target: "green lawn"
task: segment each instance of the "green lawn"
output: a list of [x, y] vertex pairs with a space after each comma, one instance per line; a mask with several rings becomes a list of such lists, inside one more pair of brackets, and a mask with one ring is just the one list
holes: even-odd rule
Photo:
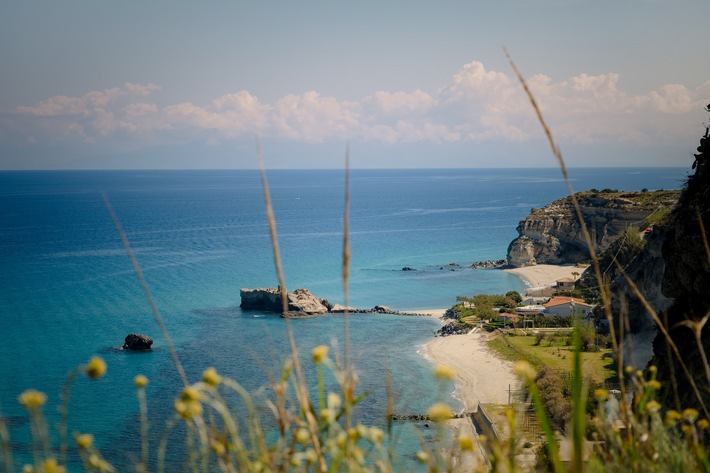
[[[520, 335], [515, 336], [501, 335], [489, 342], [489, 346], [506, 359], [514, 361], [525, 359], [539, 369], [545, 366], [571, 373], [572, 349], [566, 343], [567, 334], [560, 334], [550, 343], [549, 335], [541, 342], [539, 346], [535, 346], [536, 340], [535, 336], [531, 335], [524, 336]], [[603, 349], [597, 352], [582, 352], [582, 366], [584, 374], [597, 382], [612, 381], [617, 377], [616, 369], [612, 360], [610, 349]]]

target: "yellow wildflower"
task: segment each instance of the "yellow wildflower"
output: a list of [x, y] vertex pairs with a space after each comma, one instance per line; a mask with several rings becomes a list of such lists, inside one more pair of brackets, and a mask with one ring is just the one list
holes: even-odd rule
[[472, 451], [474, 446], [474, 444], [473, 440], [470, 436], [466, 435], [461, 435], [458, 440], [459, 440], [459, 445], [462, 451]]
[[174, 407], [177, 413], [182, 417], [187, 420], [201, 415], [202, 411], [202, 406], [198, 401], [192, 400], [187, 400], [176, 399], [174, 405]]
[[199, 391], [195, 388], [191, 386], [183, 388], [181, 395], [181, 399], [185, 401], [197, 401], [201, 399], [201, 395]]
[[87, 449], [91, 447], [93, 443], [94, 438], [92, 434], [82, 434], [75, 437], [75, 441], [78, 447], [82, 449]]
[[421, 463], [426, 463], [430, 460], [430, 456], [427, 452], [420, 450], [416, 452], [416, 459]]
[[448, 404], [442, 403], [436, 403], [429, 408], [427, 414], [432, 421], [439, 422], [450, 419], [453, 417], [452, 411]]
[[226, 448], [223, 442], [219, 441], [214, 441], [212, 445], [212, 449], [216, 455], [220, 457], [224, 455], [226, 451]]
[[214, 367], [210, 367], [204, 371], [202, 381], [211, 386], [218, 386], [221, 382], [221, 378]]
[[341, 399], [340, 397], [337, 393], [331, 392], [327, 394], [327, 404], [330, 408], [335, 409], [336, 409], [341, 406]]
[[682, 417], [680, 413], [674, 410], [668, 410], [666, 413], [665, 419], [665, 423], [670, 426], [673, 426], [677, 424], [677, 423]]
[[23, 392], [18, 398], [18, 402], [22, 405], [29, 410], [37, 410], [41, 408], [46, 402], [47, 396], [42, 392], [32, 389], [30, 389]]
[[600, 402], [604, 402], [608, 400], [609, 396], [609, 391], [606, 389], [596, 389], [594, 392], [594, 397]]
[[524, 360], [520, 360], [515, 364], [514, 368], [514, 372], [518, 377], [522, 378], [527, 381], [533, 380], [537, 374], [533, 367], [528, 362]]
[[646, 408], [647, 412], [649, 412], [653, 413], [657, 412], [661, 409], [661, 405], [657, 401], [654, 400], [650, 401], [646, 404]]
[[92, 357], [89, 362], [86, 366], [85, 369], [88, 377], [92, 379], [97, 379], [102, 377], [106, 372], [106, 364], [102, 358], [96, 357]]
[[384, 431], [381, 429], [376, 427], [372, 427], [369, 429], [368, 436], [369, 439], [372, 443], [379, 444], [383, 441], [384, 437]]
[[689, 408], [684, 410], [682, 414], [684, 419], [690, 423], [694, 422], [696, 418], [697, 418], [699, 413], [696, 409]]
[[319, 364], [328, 356], [329, 349], [326, 345], [320, 345], [313, 348], [312, 353], [312, 358], [315, 363]]
[[57, 460], [53, 458], [47, 458], [42, 464], [38, 472], [45, 473], [65, 473], [66, 471], [64, 466], [58, 464]]
[[309, 449], [304, 452], [304, 454], [303, 458], [309, 463], [315, 463], [318, 459], [318, 457], [316, 453], [313, 449]]
[[653, 379], [648, 381], [647, 385], [650, 389], [657, 390], [655, 391], [660, 390], [661, 386], [661, 382], [657, 380]]
[[446, 365], [440, 364], [435, 367], [433, 372], [436, 378], [443, 381], [447, 381], [455, 379], [456, 375], [456, 371], [452, 368]]
[[703, 418], [703, 419], [698, 420], [696, 424], [699, 429], [702, 430], [707, 430], [709, 427], [710, 429], [710, 421], [706, 420], [708, 419]]
[[310, 435], [308, 431], [304, 428], [301, 428], [296, 431], [295, 437], [297, 442], [301, 444], [306, 444], [310, 439]]
[[134, 378], [134, 382], [135, 386], [139, 388], [143, 388], [147, 386], [149, 382], [148, 378], [144, 375], [138, 375]]

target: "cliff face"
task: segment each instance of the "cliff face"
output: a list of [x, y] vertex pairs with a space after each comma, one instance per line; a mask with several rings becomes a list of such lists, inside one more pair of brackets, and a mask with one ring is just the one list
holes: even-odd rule
[[[612, 310], [617, 322], [617, 333], [624, 333], [624, 360], [627, 365], [642, 367], [653, 357], [652, 343], [657, 333], [656, 324], [643, 303], [629, 285], [624, 275], [617, 275], [610, 284], [610, 290]], [[625, 268], [625, 273], [636, 286], [647, 303], [659, 314], [666, 310], [674, 300], [663, 293], [661, 289], [666, 267], [662, 252], [662, 247], [667, 235], [668, 229], [666, 225], [655, 225], [652, 233], [646, 236], [644, 248]], [[583, 276], [589, 286], [596, 286], [594, 271], [590, 267]], [[618, 326], [622, 313], [624, 318], [624, 327], [622, 332]]]
[[[707, 241], [704, 237], [710, 230], [710, 139], [706, 131], [705, 151], [699, 149], [696, 174], [689, 179], [687, 188], [672, 213], [662, 250], [665, 267], [661, 287], [663, 294], [674, 301], [661, 316], [672, 340], [678, 350], [679, 357], [673, 355], [668, 339], [659, 332], [653, 343], [653, 364], [657, 365], [659, 378], [670, 382], [664, 383], [667, 404], [675, 406], [676, 402], [683, 407], [710, 407], [710, 379], [707, 378], [702, 353], [710, 354], [710, 331], [704, 322], [710, 313], [710, 255], [706, 246]], [[692, 327], [699, 328], [700, 340], [696, 340]], [[698, 387], [696, 392], [693, 383]]]
[[[553, 202], [540, 209], [533, 209], [528, 217], [522, 220], [517, 227], [519, 237], [511, 242], [508, 248], [507, 257], [508, 263], [512, 268], [540, 264], [573, 264], [589, 260], [589, 253], [570, 196]], [[576, 194], [584, 220], [589, 231], [597, 253], [603, 251], [623, 232], [630, 226], [638, 226], [661, 207], [672, 206], [677, 199], [677, 192], [669, 191], [647, 192], [600, 192], [590, 191]]]

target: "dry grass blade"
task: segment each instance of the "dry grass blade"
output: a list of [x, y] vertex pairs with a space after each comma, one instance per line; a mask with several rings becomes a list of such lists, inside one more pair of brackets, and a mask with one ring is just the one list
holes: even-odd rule
[[[594, 248], [594, 244], [583, 217], [582, 211], [571, 184], [564, 159], [555, 141], [551, 130], [544, 119], [542, 111], [522, 74], [515, 64], [508, 50], [503, 48], [509, 62], [524, 90], [533, 108], [547, 138], [550, 146], [560, 168], [584, 238], [585, 243], [589, 251], [597, 282], [604, 312], [608, 321], [613, 351], [617, 353], [621, 353], [615, 329], [614, 318], [611, 306], [611, 299], [608, 286], [605, 282], [601, 271], [599, 259]], [[627, 413], [625, 387], [622, 380], [621, 384], [622, 398], [622, 414]], [[619, 364], [617, 368], [619, 379], [623, 380], [623, 366]], [[623, 420], [627, 422], [628, 418]]]
[[710, 418], [710, 414], [703, 400], [699, 390], [692, 375], [684, 361], [676, 345], [673, 341], [668, 331], [654, 310], [643, 296], [637, 286], [627, 274], [623, 273], [627, 283], [654, 321], [666, 340], [668, 344], [673, 351], [687, 378], [692, 387], [706, 418]]
[[257, 135], [256, 139], [258, 159], [269, 227], [275, 266], [279, 283], [280, 294], [282, 303], [282, 310], [287, 326], [287, 330], [293, 365], [297, 380], [296, 384], [298, 401], [303, 414], [306, 419], [309, 431], [319, 463], [320, 471], [327, 472], [327, 466], [321, 450], [320, 442], [318, 438], [318, 424], [311, 408], [307, 386], [300, 361], [291, 324], [288, 315], [288, 303], [286, 286], [282, 268], [276, 228], [276, 223], [265, 170], [260, 142]]
[[343, 288], [345, 312], [345, 321], [344, 336], [346, 368], [350, 368], [349, 343], [349, 312], [348, 308], [350, 261], [351, 256], [349, 238], [349, 224], [350, 202], [350, 174], [349, 151], [349, 146], [347, 146], [345, 156], [345, 192], [343, 218], [343, 243], [342, 270]]
[[159, 326], [174, 362], [184, 386], [189, 386], [188, 381], [164, 322], [150, 291], [134, 252], [118, 218], [106, 193], [102, 192], [102, 197], [123, 243], [125, 249], [133, 265], [134, 270], [141, 286], [148, 301], [152, 312]]

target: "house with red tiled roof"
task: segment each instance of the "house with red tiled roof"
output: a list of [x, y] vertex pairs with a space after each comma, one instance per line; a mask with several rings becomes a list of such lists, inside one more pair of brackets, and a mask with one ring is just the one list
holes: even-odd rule
[[594, 306], [586, 303], [581, 299], [570, 297], [565, 297], [557, 296], [551, 298], [547, 303], [543, 304], [545, 308], [543, 314], [547, 316], [554, 316], [554, 315], [563, 317], [576, 316], [585, 317], [589, 315], [594, 307]]

